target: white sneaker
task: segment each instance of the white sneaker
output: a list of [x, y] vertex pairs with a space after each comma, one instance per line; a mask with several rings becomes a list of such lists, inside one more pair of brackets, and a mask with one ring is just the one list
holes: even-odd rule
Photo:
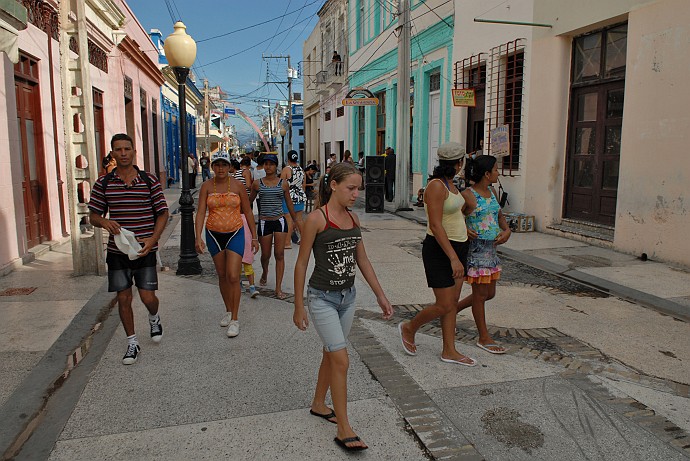
[[231, 320], [227, 331], [227, 336], [230, 337], [236, 337], [239, 333], [239, 321], [235, 320]]
[[220, 326], [223, 327], [227, 327], [231, 322], [232, 318], [232, 314], [229, 312], [227, 312], [221, 320], [220, 322]]

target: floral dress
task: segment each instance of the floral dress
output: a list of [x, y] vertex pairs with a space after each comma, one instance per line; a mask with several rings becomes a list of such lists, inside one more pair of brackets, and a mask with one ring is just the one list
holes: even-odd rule
[[471, 283], [487, 284], [500, 279], [501, 263], [496, 253], [495, 239], [501, 233], [498, 221], [500, 206], [493, 193], [489, 198], [482, 197], [474, 189], [470, 188], [477, 201], [477, 205], [475, 209], [466, 219], [467, 228], [478, 232], [478, 238], [471, 241], [468, 256], [465, 280]]

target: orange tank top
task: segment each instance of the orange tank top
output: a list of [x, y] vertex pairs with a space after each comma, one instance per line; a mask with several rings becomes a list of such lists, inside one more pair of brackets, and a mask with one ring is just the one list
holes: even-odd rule
[[208, 217], [206, 223], [206, 228], [212, 231], [224, 233], [234, 232], [243, 226], [240, 210], [241, 200], [239, 196], [234, 192], [218, 193], [214, 192], [207, 195], [207, 207], [209, 211]]

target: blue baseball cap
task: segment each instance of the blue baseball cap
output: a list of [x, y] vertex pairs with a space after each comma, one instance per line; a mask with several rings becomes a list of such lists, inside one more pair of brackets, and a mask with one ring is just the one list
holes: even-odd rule
[[277, 155], [275, 154], [268, 154], [268, 153], [264, 155], [263, 160], [265, 162], [269, 161], [275, 163], [273, 164], [278, 165], [279, 164]]

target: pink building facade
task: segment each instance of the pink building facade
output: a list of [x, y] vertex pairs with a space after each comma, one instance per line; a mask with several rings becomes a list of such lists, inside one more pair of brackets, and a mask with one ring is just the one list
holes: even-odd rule
[[[33, 252], [67, 240], [70, 234], [66, 176], [65, 143], [63, 126], [57, 2], [53, 0], [22, 0], [28, 12], [28, 27], [18, 32], [18, 63], [14, 64], [6, 53], [0, 53], [0, 100], [7, 109], [0, 114], [0, 195], [3, 199], [0, 203], [0, 275], [10, 272], [19, 264], [32, 258]], [[88, 52], [94, 105], [93, 109], [97, 158], [102, 159], [110, 151], [109, 140], [115, 133], [126, 132], [133, 138], [140, 167], [161, 176], [161, 182], [165, 185], [165, 170], [162, 155], [162, 136], [160, 94], [163, 77], [157, 65], [158, 54], [152, 42], [125, 2], [121, 0], [110, 1], [88, 0], [87, 5]], [[72, 53], [84, 52], [72, 46]]]

